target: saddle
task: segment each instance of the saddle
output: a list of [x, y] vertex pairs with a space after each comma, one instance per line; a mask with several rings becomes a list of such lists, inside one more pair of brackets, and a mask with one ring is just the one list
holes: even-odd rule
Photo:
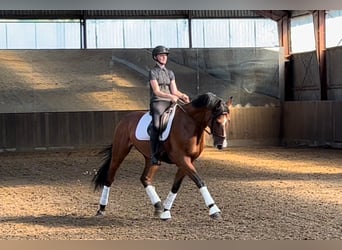
[[[160, 137], [160, 141], [165, 141], [168, 137], [171, 129], [172, 121], [174, 117], [177, 105], [176, 104], [172, 104], [161, 116], [161, 122]], [[136, 132], [135, 130], [135, 135], [138, 140], [150, 140], [150, 132], [152, 124], [152, 116], [151, 116], [149, 111], [148, 111], [141, 117], [137, 125]]]
[[[160, 118], [160, 123], [159, 138], [160, 142], [158, 148], [158, 159], [167, 163], [172, 164], [172, 162], [168, 156], [167, 152], [164, 150], [163, 137], [163, 133], [165, 130], [167, 135], [168, 134], [170, 129], [170, 126], [169, 121], [171, 124], [174, 114], [175, 108], [176, 108], [175, 104], [172, 104], [164, 111]], [[147, 131], [148, 135], [150, 136], [151, 134], [151, 130], [153, 125], [151, 120], [148, 126]], [[166, 128], [168, 128], [168, 131], [166, 131]]]
[[[162, 134], [165, 130], [167, 126], [174, 109], [176, 104], [173, 103], [164, 111], [160, 118], [160, 128], [159, 135], [161, 136]], [[153, 125], [152, 122], [152, 120], [148, 126], [147, 131], [148, 135], [151, 135], [151, 130]]]

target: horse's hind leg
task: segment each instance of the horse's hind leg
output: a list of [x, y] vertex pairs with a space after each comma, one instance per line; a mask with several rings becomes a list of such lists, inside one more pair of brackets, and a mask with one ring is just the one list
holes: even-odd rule
[[103, 187], [99, 203], [99, 208], [96, 214], [97, 215], [105, 215], [105, 209], [108, 203], [109, 197], [110, 188], [114, 180], [115, 176], [116, 173], [122, 162], [128, 154], [130, 151], [132, 146], [129, 146], [127, 143], [125, 147], [122, 143], [119, 147], [114, 149], [114, 147], [113, 147], [111, 152], [110, 157], [103, 165], [99, 171], [103, 169], [103, 173], [104, 173], [101, 177], [97, 178], [103, 180], [98, 180], [103, 182]]
[[149, 158], [145, 157], [145, 167], [140, 179], [144, 187], [147, 194], [150, 199], [153, 206], [154, 206], [155, 212], [154, 211], [155, 216], [159, 216], [162, 211], [163, 213], [163, 207], [159, 196], [156, 191], [154, 186], [152, 185], [153, 179], [155, 175], [159, 168], [159, 165], [151, 165], [150, 160]]
[[180, 167], [178, 170], [175, 176], [175, 177], [171, 190], [168, 195], [164, 202], [163, 201], [164, 211], [160, 214], [160, 218], [163, 220], [166, 220], [171, 219], [171, 215], [170, 211], [175, 200], [180, 187], [183, 180], [185, 176], [185, 174]]

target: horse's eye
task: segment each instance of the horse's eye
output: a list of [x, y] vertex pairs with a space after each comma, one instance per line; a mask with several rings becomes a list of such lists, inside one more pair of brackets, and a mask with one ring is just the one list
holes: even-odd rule
[[226, 116], [226, 114], [223, 114], [219, 115], [216, 119], [217, 122], [221, 123], [225, 122]]

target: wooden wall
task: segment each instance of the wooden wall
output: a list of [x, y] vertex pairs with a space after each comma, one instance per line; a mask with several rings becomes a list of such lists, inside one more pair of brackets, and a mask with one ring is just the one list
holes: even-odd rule
[[[231, 121], [228, 131], [228, 146], [324, 146], [336, 148], [342, 148], [342, 101], [296, 101], [284, 103], [283, 110], [279, 107], [235, 107], [231, 109]], [[128, 111], [91, 111], [87, 112], [53, 112], [31, 113], [0, 113], [0, 151], [24, 151], [64, 149], [97, 148], [103, 147], [111, 142], [115, 125]], [[211, 138], [207, 135], [207, 146], [211, 145]]]
[[122, 111], [111, 112], [107, 111], [101, 112], [68, 112], [24, 113], [8, 113], [0, 114], [0, 132], [1, 130], [0, 147], [0, 151], [9, 151], [13, 150], [20, 151], [45, 150], [50, 149], [71, 149], [95, 147], [101, 147], [110, 143], [113, 135], [114, 126], [126, 112]]
[[[1, 134], [0, 143], [0, 151], [20, 151], [76, 149], [83, 148], [98, 148], [110, 144], [112, 139], [114, 128], [119, 120], [129, 111], [90, 111], [88, 112], [53, 112], [31, 113], [0, 113], [0, 130]], [[279, 145], [279, 139], [280, 108], [253, 107], [248, 108], [231, 108], [231, 122], [228, 133], [229, 145]]]
[[342, 144], [342, 101], [297, 101], [293, 102], [285, 102], [283, 112], [283, 136], [282, 140], [284, 145], [289, 146], [324, 146], [337, 148], [341, 148]]
[[272, 145], [274, 146], [279, 145], [280, 139], [280, 123], [281, 111], [279, 107], [243, 107], [239, 108], [231, 108], [231, 119], [228, 136], [228, 145], [233, 146], [264, 145]]

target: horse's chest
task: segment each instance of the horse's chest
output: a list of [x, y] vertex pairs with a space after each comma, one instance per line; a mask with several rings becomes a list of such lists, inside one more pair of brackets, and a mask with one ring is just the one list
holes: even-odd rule
[[199, 157], [203, 150], [203, 146], [199, 145], [196, 145], [188, 149], [187, 155], [188, 154], [190, 157], [191, 155], [191, 158], [195, 159]]

